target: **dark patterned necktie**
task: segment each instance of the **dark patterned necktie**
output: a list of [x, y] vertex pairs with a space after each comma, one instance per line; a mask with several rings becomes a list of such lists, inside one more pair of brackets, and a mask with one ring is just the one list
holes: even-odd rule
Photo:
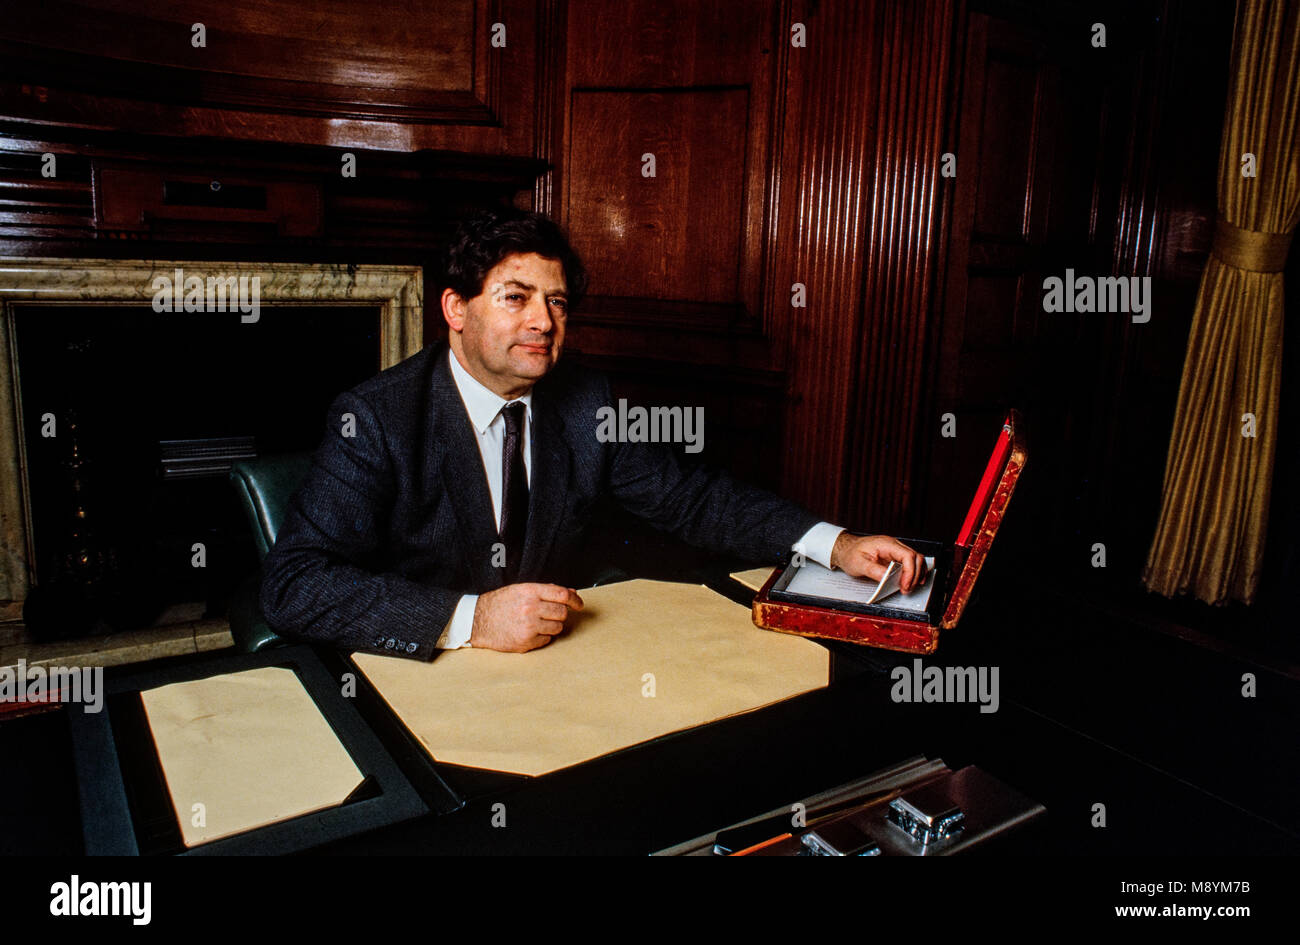
[[500, 535], [506, 550], [505, 584], [517, 581], [523, 549], [528, 515], [529, 489], [523, 451], [524, 439], [525, 405], [516, 400], [502, 408], [506, 426], [502, 457], [502, 507]]

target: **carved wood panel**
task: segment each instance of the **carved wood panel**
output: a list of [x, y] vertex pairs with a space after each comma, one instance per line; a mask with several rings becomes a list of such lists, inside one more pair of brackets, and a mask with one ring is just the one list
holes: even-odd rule
[[[562, 182], [558, 214], [591, 264], [594, 292], [586, 313], [590, 321], [626, 334], [629, 345], [638, 346], [649, 340], [636, 332], [654, 326], [752, 335], [759, 319], [766, 195], [770, 184], [769, 131], [774, 94], [773, 53], [779, 27], [773, 0], [741, 6], [727, 2], [609, 3], [575, 0], [568, 5], [564, 132], [557, 172]], [[654, 155], [654, 176], [641, 158]]]
[[718, 305], [735, 304], [739, 296], [740, 260], [744, 229], [746, 127], [750, 100], [744, 88], [719, 90], [629, 91], [575, 91], [573, 97], [568, 200], [569, 230], [591, 270], [592, 309], [618, 304], [601, 298], [608, 296], [703, 302]]
[[431, 148], [523, 156], [534, 154], [537, 117], [533, 89], [552, 80], [547, 72], [557, 64], [539, 51], [554, 41], [556, 0], [384, 0], [359, 4], [313, 0], [293, 5], [253, 0], [207, 0], [181, 5], [155, 0], [47, 0], [0, 19], [0, 111], [2, 115], [83, 128], [362, 147], [407, 151]]

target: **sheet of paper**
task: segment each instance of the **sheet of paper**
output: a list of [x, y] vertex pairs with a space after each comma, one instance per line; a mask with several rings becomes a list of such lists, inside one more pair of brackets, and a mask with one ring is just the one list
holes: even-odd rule
[[364, 778], [292, 669], [267, 667], [173, 684], [140, 693], [186, 847], [340, 804]]
[[760, 590], [775, 569], [771, 567], [762, 567], [743, 571], [731, 573], [729, 576], [744, 586], [756, 592]]
[[374, 654], [353, 654], [354, 661], [437, 761], [536, 776], [660, 736], [764, 706], [827, 685], [829, 652], [805, 638], [755, 628], [749, 610], [701, 586], [640, 580], [581, 590], [586, 607], [550, 645], [521, 655], [474, 649], [443, 652], [429, 664]]
[[[850, 576], [841, 571], [828, 569], [812, 561], [806, 561], [795, 573], [785, 590], [790, 593], [833, 600], [844, 600], [864, 604], [872, 603], [879, 583], [869, 579]], [[935, 582], [932, 578], [928, 578], [923, 584], [906, 594], [900, 592], [876, 602], [886, 606], [923, 612], [928, 605], [930, 594]], [[933, 568], [935, 558], [926, 556], [927, 567]]]

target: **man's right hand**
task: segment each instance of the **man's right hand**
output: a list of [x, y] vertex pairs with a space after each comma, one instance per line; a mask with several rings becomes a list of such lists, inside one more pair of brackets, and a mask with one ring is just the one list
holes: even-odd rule
[[583, 601], [575, 590], [551, 584], [521, 582], [479, 595], [474, 612], [470, 642], [470, 646], [508, 652], [526, 652], [548, 644], [564, 627], [564, 622], [570, 612], [583, 609]]

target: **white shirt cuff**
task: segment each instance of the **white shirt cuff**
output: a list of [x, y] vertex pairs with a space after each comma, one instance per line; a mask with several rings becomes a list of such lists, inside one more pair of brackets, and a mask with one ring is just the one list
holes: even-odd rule
[[829, 569], [834, 545], [839, 536], [845, 529], [822, 521], [810, 529], [791, 547], [793, 551]]
[[464, 595], [459, 601], [451, 619], [443, 633], [438, 640], [436, 646], [441, 649], [456, 649], [469, 646], [469, 641], [472, 634], [473, 618], [477, 603], [478, 595]]

